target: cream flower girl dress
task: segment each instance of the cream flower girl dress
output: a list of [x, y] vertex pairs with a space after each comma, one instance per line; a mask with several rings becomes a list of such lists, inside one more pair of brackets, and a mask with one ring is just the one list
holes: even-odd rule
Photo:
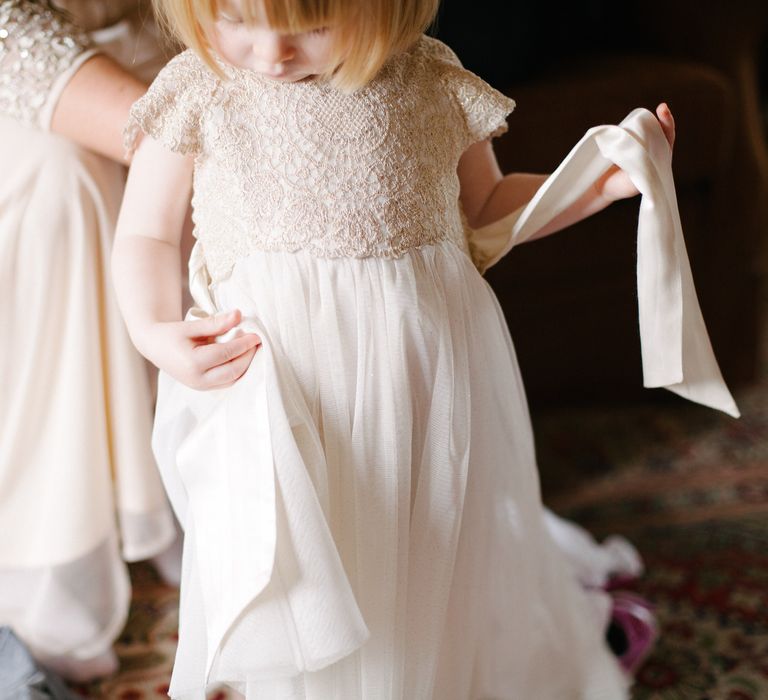
[[185, 531], [178, 649], [170, 690], [171, 698], [202, 699], [208, 685], [222, 681], [253, 698], [317, 700], [621, 700], [629, 684], [603, 639], [604, 626], [547, 529], [539, 488], [530, 419], [512, 342], [498, 301], [474, 264], [459, 203], [458, 159], [469, 144], [502, 133], [515, 103], [463, 68], [452, 51], [438, 40], [424, 36], [407, 51], [391, 58], [371, 84], [348, 96], [320, 82], [280, 83], [222, 63], [228, 80], [221, 80], [189, 49], [172, 60], [133, 109], [126, 137], [130, 146], [141, 129], [180, 153], [194, 154], [194, 217], [197, 242], [190, 263], [191, 319], [238, 307], [243, 313], [242, 329], [258, 333], [263, 342], [245, 375], [229, 389], [199, 393], [161, 374], [153, 444], [167, 490]]

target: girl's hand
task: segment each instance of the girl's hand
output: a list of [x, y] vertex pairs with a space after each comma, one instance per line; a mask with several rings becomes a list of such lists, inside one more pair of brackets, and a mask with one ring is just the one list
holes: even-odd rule
[[[636, 196], [639, 192], [626, 173], [615, 164], [595, 182], [594, 187], [599, 195], [611, 202]], [[671, 149], [673, 148], [675, 137], [675, 126], [673, 116], [666, 102], [659, 104], [656, 110], [657, 116]]]
[[237, 310], [200, 320], [173, 322], [160, 322], [152, 324], [143, 334], [142, 353], [159, 368], [187, 386], [197, 390], [220, 389], [231, 385], [243, 375], [252, 361], [261, 339], [256, 334], [243, 334], [225, 342], [217, 343], [215, 338], [229, 331], [241, 321], [241, 313]]

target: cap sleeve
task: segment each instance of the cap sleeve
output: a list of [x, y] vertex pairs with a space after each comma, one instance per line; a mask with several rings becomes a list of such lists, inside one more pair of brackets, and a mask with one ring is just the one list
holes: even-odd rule
[[508, 130], [507, 117], [515, 108], [515, 101], [494, 88], [477, 75], [465, 69], [452, 49], [442, 42], [431, 37], [426, 37], [426, 49], [444, 87], [453, 99], [463, 120], [466, 138], [465, 147], [482, 140], [499, 136]]
[[192, 50], [188, 49], [173, 58], [158, 74], [146, 93], [132, 105], [123, 134], [126, 151], [130, 154], [136, 147], [140, 132], [147, 134], [174, 151], [183, 154], [198, 154], [203, 150], [202, 121], [205, 110], [214, 92], [217, 79]]

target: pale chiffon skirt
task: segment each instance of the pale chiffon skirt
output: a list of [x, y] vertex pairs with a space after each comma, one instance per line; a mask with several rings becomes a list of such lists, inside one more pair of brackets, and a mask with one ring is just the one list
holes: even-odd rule
[[0, 327], [3, 333], [0, 373], [0, 622], [12, 626], [39, 659], [55, 664], [57, 657], [88, 659], [108, 650], [126, 622], [131, 589], [124, 562], [147, 558], [166, 550], [176, 537], [176, 530], [151, 451], [152, 394], [145, 364], [131, 344], [115, 302], [109, 277], [111, 243], [124, 183], [124, 168], [59, 138], [0, 117], [0, 299]]
[[619, 700], [627, 697], [628, 682], [604, 641], [605, 624], [549, 532], [541, 502], [530, 419], [513, 346], [497, 298], [463, 251], [450, 241], [411, 250], [401, 258], [317, 259], [305, 252], [255, 252], [236, 263], [230, 278], [209, 287], [198, 249], [192, 256], [191, 278], [198, 316], [239, 307], [244, 314], [243, 329], [260, 333], [263, 342], [245, 375], [230, 389], [196, 393], [162, 374], [153, 443], [170, 497], [186, 529], [180, 612], [180, 638], [170, 690], [172, 698], [199, 699], [213, 683], [227, 683], [253, 700]]

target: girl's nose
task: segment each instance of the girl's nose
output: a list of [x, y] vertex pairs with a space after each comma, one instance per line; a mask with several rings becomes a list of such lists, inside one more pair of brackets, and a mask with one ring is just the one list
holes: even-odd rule
[[253, 43], [253, 52], [258, 60], [267, 67], [283, 63], [291, 59], [295, 52], [289, 38], [274, 32], [262, 33]]

